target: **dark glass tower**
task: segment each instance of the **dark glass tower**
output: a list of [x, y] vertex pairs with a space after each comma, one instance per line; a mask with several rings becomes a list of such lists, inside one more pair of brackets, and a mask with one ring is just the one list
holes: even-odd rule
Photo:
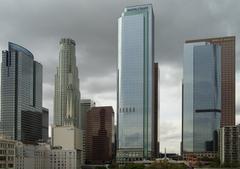
[[191, 152], [199, 153], [214, 152], [214, 134], [216, 130], [220, 128], [221, 108], [221, 46], [204, 42], [194, 43], [186, 43], [184, 47], [184, 55], [183, 88], [183, 153], [193, 153]]
[[42, 65], [34, 60], [33, 54], [25, 48], [13, 43], [9, 42], [8, 51], [3, 51], [2, 54], [1, 81], [1, 117], [3, 134], [7, 137], [12, 139], [21, 141], [29, 143], [33, 143], [38, 140], [42, 139], [42, 127], [43, 129], [42, 120], [43, 117], [42, 112]]

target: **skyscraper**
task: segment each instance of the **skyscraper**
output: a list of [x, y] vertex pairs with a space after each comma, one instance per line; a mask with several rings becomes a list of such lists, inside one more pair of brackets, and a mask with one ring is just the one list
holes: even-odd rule
[[[60, 39], [59, 65], [57, 68], [57, 72], [55, 76], [55, 84], [54, 107], [54, 125], [52, 129], [52, 146], [58, 150], [51, 152], [61, 164], [62, 162], [65, 166], [72, 163], [73, 165], [67, 168], [79, 168], [83, 163], [84, 158], [83, 143], [83, 132], [80, 125], [80, 95], [79, 86], [78, 69], [76, 65], [75, 45], [75, 41], [71, 39]], [[63, 160], [67, 158], [69, 160]]]
[[61, 39], [60, 41], [59, 64], [57, 68], [57, 72], [55, 76], [55, 84], [54, 107], [54, 123], [56, 126], [71, 125], [78, 127], [80, 127], [80, 95], [79, 86], [78, 69], [76, 65], [75, 46], [75, 41], [71, 39]]
[[221, 109], [221, 64], [221, 46], [216, 44], [212, 44], [208, 42], [193, 42], [191, 43], [187, 42], [184, 46], [184, 55], [183, 78], [183, 154], [194, 153], [205, 154], [210, 157], [216, 151], [215, 148], [216, 139], [215, 141], [215, 134], [220, 127]]
[[1, 84], [1, 116], [3, 132], [4, 135], [12, 139], [21, 141], [29, 143], [33, 143], [37, 141], [42, 138], [42, 130], [43, 126], [42, 121], [43, 117], [42, 96], [42, 65], [34, 60], [33, 54], [25, 48], [16, 44], [9, 42], [8, 47], [8, 51], [2, 51]]
[[207, 42], [211, 44], [221, 45], [221, 127], [235, 125], [235, 36], [229, 36], [227, 37], [223, 37], [213, 38], [203, 39], [189, 40], [185, 42], [187, 43], [202, 42]]
[[118, 131], [117, 142], [118, 140], [117, 151], [117, 160], [120, 162], [148, 159], [152, 158], [155, 151], [154, 142], [154, 106], [154, 75], [153, 77], [154, 65], [154, 19], [152, 5], [148, 4], [144, 5], [134, 6], [125, 8], [124, 11], [118, 21], [118, 87], [117, 91]]

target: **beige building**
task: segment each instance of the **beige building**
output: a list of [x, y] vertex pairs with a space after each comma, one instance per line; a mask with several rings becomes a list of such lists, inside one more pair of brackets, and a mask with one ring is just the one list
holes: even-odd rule
[[240, 124], [236, 126], [232, 126], [222, 127], [219, 132], [219, 153], [221, 164], [234, 164], [239, 163], [240, 165]]
[[4, 139], [0, 139], [0, 169], [14, 169], [15, 167], [15, 144], [16, 142], [12, 140]]

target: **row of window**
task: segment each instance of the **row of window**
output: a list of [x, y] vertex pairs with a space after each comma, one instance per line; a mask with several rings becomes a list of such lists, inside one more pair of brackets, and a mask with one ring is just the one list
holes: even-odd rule
[[135, 112], [135, 107], [129, 107], [125, 108], [121, 108], [120, 107], [119, 112]]

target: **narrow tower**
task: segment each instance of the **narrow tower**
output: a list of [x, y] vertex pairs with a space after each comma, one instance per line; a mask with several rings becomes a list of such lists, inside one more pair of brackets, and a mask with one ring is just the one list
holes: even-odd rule
[[55, 84], [54, 107], [54, 124], [57, 126], [72, 125], [76, 127], [80, 127], [80, 95], [79, 86], [78, 69], [76, 65], [75, 46], [75, 41], [71, 39], [60, 39], [59, 65], [57, 68], [57, 72], [55, 76]]
[[124, 11], [118, 21], [118, 81], [117, 100], [118, 122], [118, 143], [117, 158], [118, 162], [123, 163], [130, 161], [135, 161], [147, 159], [151, 159], [154, 155], [156, 145], [155, 140], [158, 137], [154, 137], [155, 133], [154, 128], [155, 124], [154, 115], [154, 51], [154, 19], [152, 5], [150, 4], [135, 6], [125, 8]]

